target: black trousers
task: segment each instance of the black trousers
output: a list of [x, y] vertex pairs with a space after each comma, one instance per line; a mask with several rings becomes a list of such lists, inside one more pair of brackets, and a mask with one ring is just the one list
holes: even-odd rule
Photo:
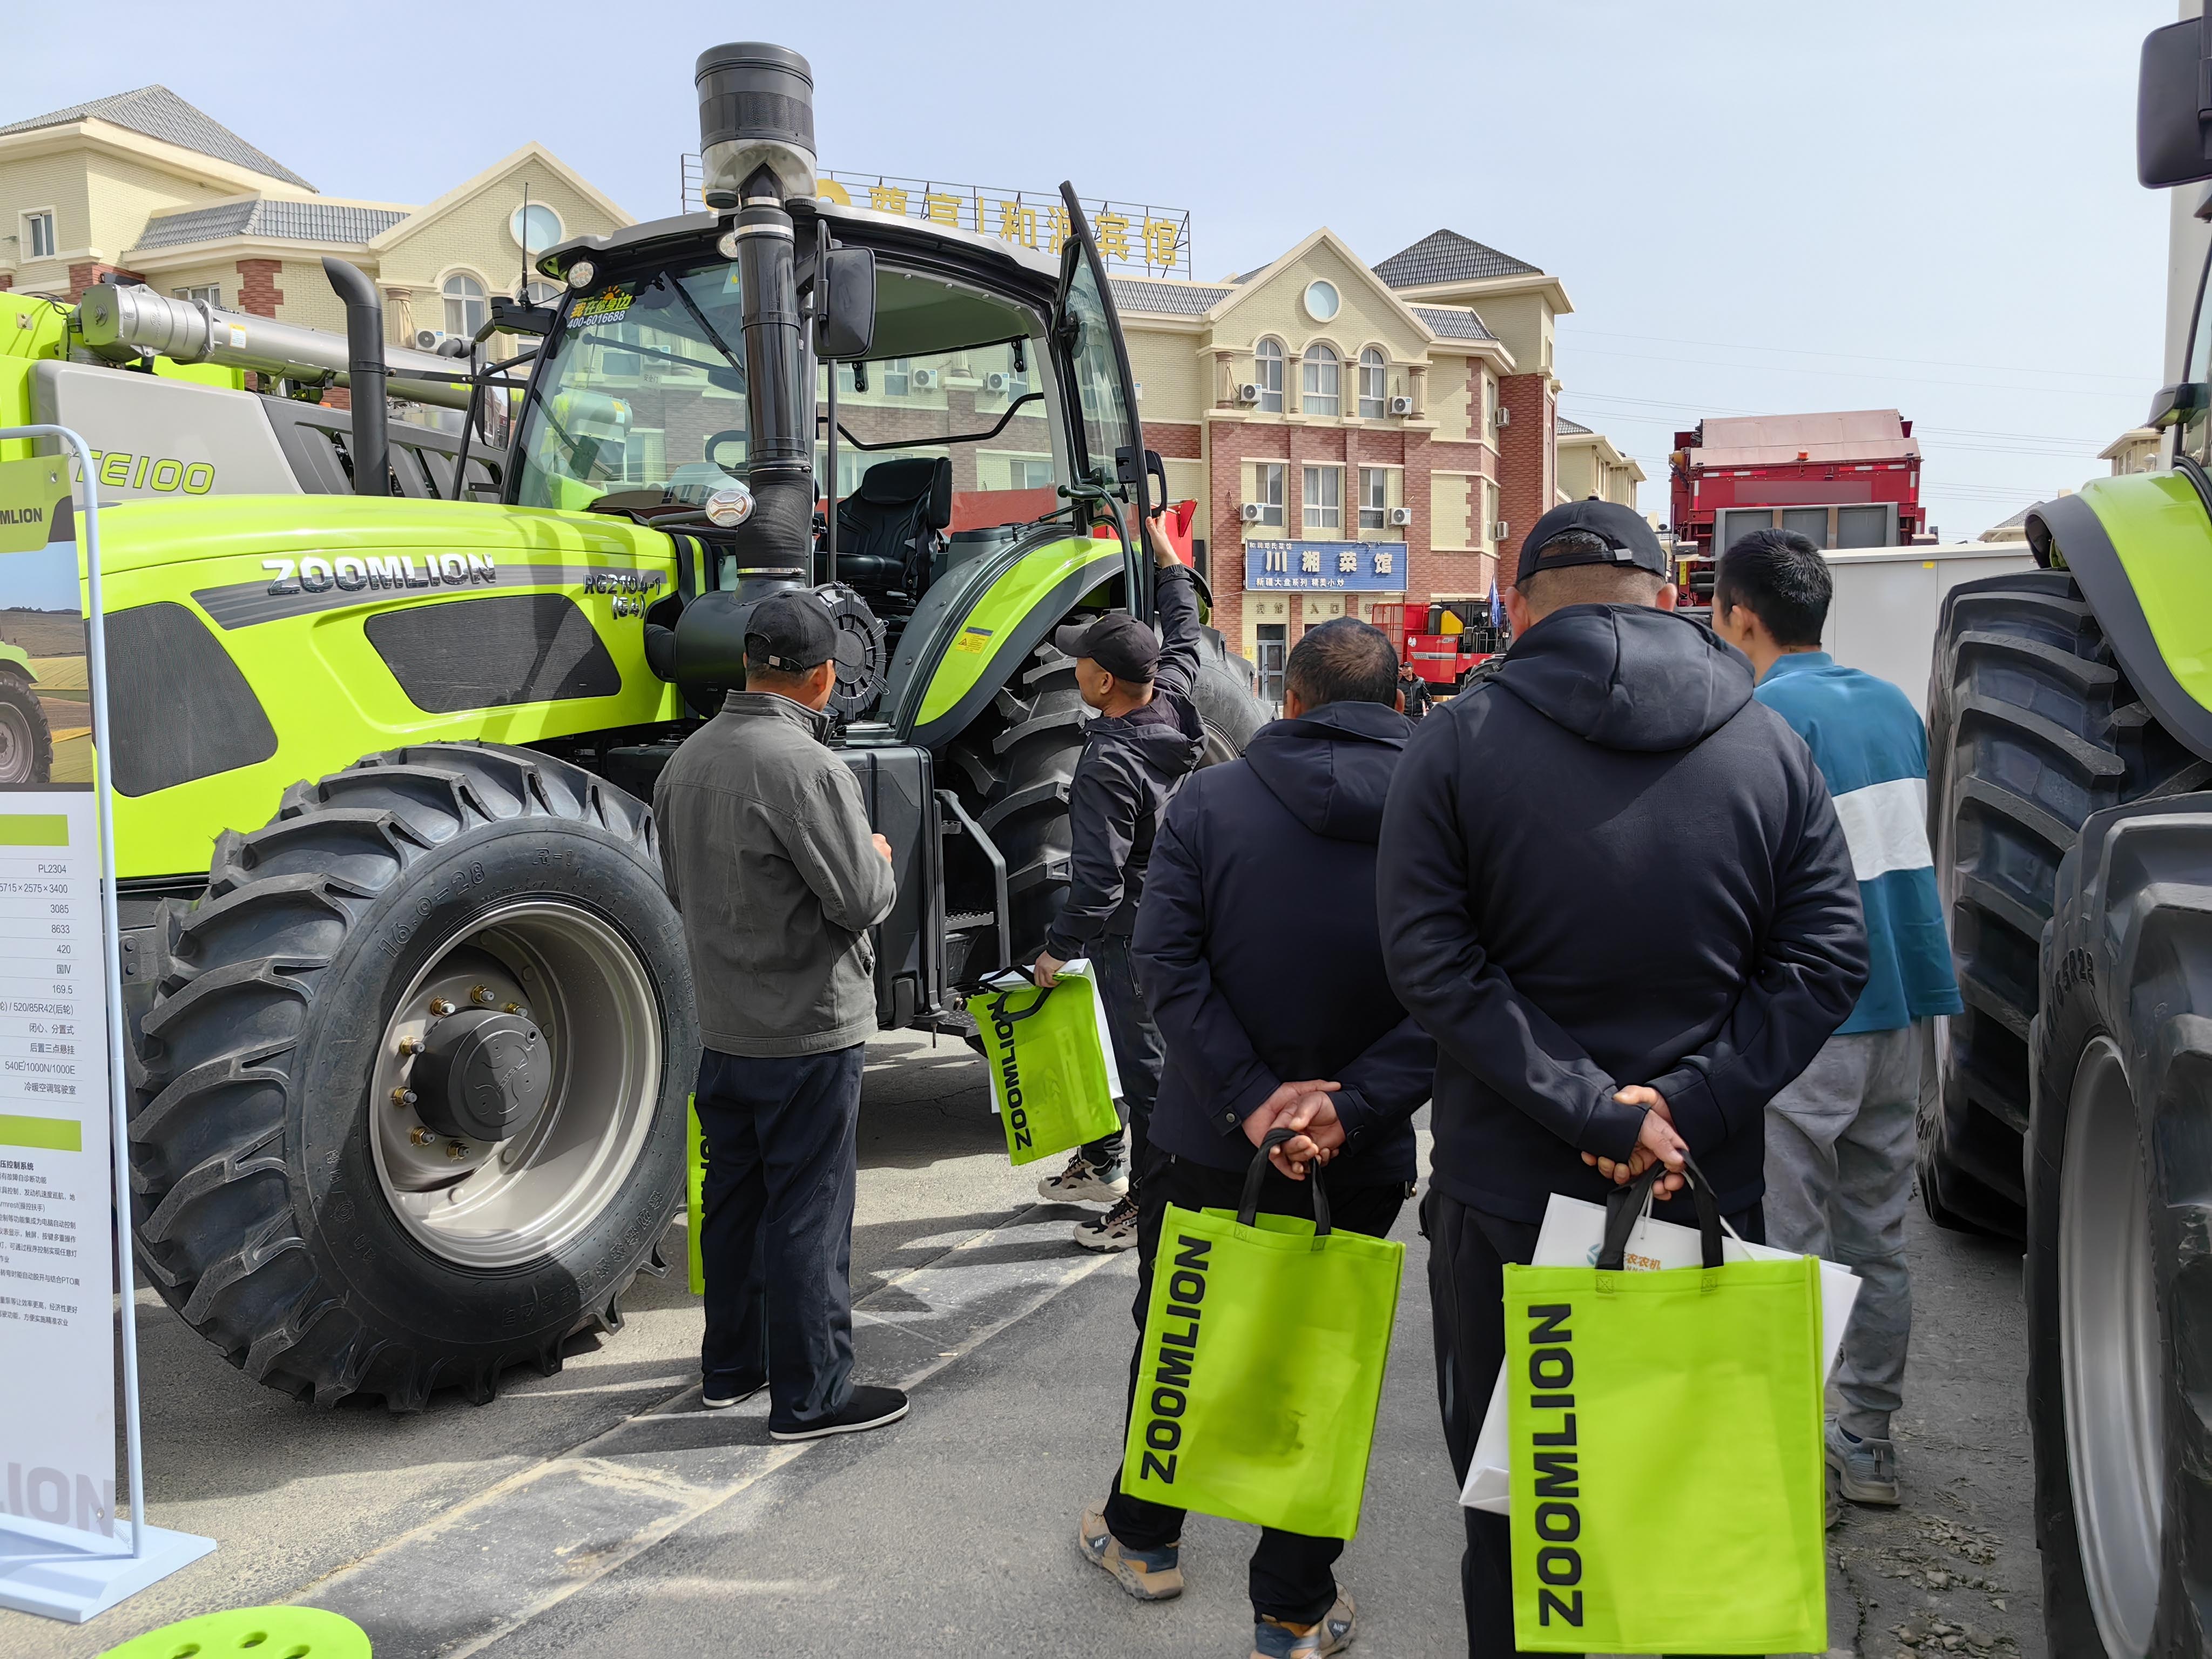
[[[1525, 1265], [1531, 1261], [1540, 1229], [1474, 1209], [1432, 1186], [1423, 1199], [1422, 1231], [1430, 1241], [1429, 1272], [1439, 1398], [1455, 1492], [1463, 1487], [1482, 1422], [1505, 1351], [1502, 1267], [1507, 1261]], [[1509, 1517], [1466, 1507], [1462, 1511], [1468, 1541], [1462, 1558], [1462, 1577], [1470, 1659], [1504, 1659], [1522, 1654], [1514, 1643]], [[1728, 1218], [1747, 1241], [1764, 1242], [1763, 1218], [1759, 1206]]]
[[[1121, 1099], [1127, 1127], [1127, 1168], [1133, 1177], [1144, 1166], [1148, 1128], [1164, 1060], [1164, 1045], [1136, 978], [1128, 935], [1101, 934], [1086, 947], [1088, 958], [1097, 970], [1097, 981], [1122, 1089]], [[1123, 1159], [1123, 1135], [1118, 1132], [1084, 1146], [1082, 1152], [1094, 1164], [1109, 1165]]]
[[[1139, 1182], [1138, 1289], [1132, 1312], [1139, 1334], [1130, 1364], [1130, 1404], [1133, 1408], [1142, 1360], [1142, 1338], [1164, 1211], [1170, 1202], [1185, 1209], [1236, 1208], [1241, 1201], [1243, 1175], [1214, 1169], [1155, 1150]], [[1255, 1613], [1303, 1625], [1322, 1619], [1336, 1598], [1332, 1567], [1344, 1548], [1343, 1540], [1318, 1538], [1265, 1528], [1249, 1564], [1249, 1595]], [[1186, 1511], [1121, 1493], [1118, 1469], [1104, 1515], [1109, 1528], [1127, 1549], [1158, 1549], [1178, 1542]], [[1407, 1199], [1407, 1188], [1401, 1182], [1330, 1189], [1333, 1226], [1378, 1237], [1387, 1234]], [[1313, 1218], [1311, 1182], [1293, 1182], [1270, 1169], [1258, 1205], [1264, 1212]], [[1286, 1352], [1293, 1344], [1285, 1333]]]
[[852, 1365], [849, 1259], [856, 1186], [856, 1129], [865, 1048], [858, 1044], [820, 1054], [757, 1059], [702, 1051], [696, 1099], [706, 1152], [702, 1244], [706, 1318], [701, 1367], [709, 1395], [769, 1382], [771, 1429], [790, 1431], [811, 1426], [842, 1410], [849, 1397]]

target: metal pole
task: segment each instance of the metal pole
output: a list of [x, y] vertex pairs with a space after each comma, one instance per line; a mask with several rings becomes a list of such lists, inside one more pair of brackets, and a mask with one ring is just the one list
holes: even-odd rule
[[88, 590], [88, 677], [95, 763], [94, 793], [100, 842], [103, 963], [106, 977], [110, 1109], [128, 1489], [131, 1518], [131, 1557], [143, 1557], [144, 1494], [135, 1316], [135, 1279], [131, 1213], [121, 972], [112, 815], [104, 610], [98, 526], [97, 480], [88, 442], [73, 429], [55, 425], [38, 424], [0, 429], [0, 440], [56, 437], [76, 450], [84, 484], [81, 538]]

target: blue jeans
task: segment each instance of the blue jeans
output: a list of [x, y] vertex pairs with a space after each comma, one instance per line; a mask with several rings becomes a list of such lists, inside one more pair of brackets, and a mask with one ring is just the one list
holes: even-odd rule
[[[1122, 1088], [1120, 1102], [1129, 1141], [1126, 1163], [1133, 1181], [1142, 1165], [1149, 1125], [1164, 1060], [1164, 1045], [1136, 978], [1128, 934], [1103, 934], [1090, 942], [1085, 954], [1094, 967]], [[1124, 1162], [1124, 1137], [1118, 1132], [1084, 1146], [1082, 1152], [1094, 1165], [1107, 1166]]]
[[813, 1426], [842, 1409], [849, 1399], [852, 1364], [849, 1261], [856, 1189], [856, 1130], [865, 1047], [860, 1044], [814, 1055], [754, 1059], [703, 1050], [695, 1100], [706, 1148], [701, 1219], [706, 1322], [701, 1364], [708, 1394], [743, 1391], [767, 1377], [770, 1395], [769, 1426], [787, 1432]]

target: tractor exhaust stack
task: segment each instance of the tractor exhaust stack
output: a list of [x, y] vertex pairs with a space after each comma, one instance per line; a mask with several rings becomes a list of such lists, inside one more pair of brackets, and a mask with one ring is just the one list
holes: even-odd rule
[[381, 299], [374, 283], [356, 266], [334, 257], [325, 257], [322, 264], [332, 287], [346, 307], [352, 430], [351, 455], [355, 493], [379, 496], [390, 493], [386, 400], [388, 373], [384, 356]]

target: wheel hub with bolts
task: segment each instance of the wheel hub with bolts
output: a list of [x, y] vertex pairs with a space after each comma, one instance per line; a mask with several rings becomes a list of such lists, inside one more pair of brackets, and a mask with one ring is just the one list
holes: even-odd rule
[[502, 1141], [527, 1132], [535, 1123], [549, 1099], [551, 1084], [550, 1048], [528, 1016], [477, 1006], [437, 1021], [415, 1060], [410, 1083], [417, 1114], [433, 1132], [460, 1140]]

